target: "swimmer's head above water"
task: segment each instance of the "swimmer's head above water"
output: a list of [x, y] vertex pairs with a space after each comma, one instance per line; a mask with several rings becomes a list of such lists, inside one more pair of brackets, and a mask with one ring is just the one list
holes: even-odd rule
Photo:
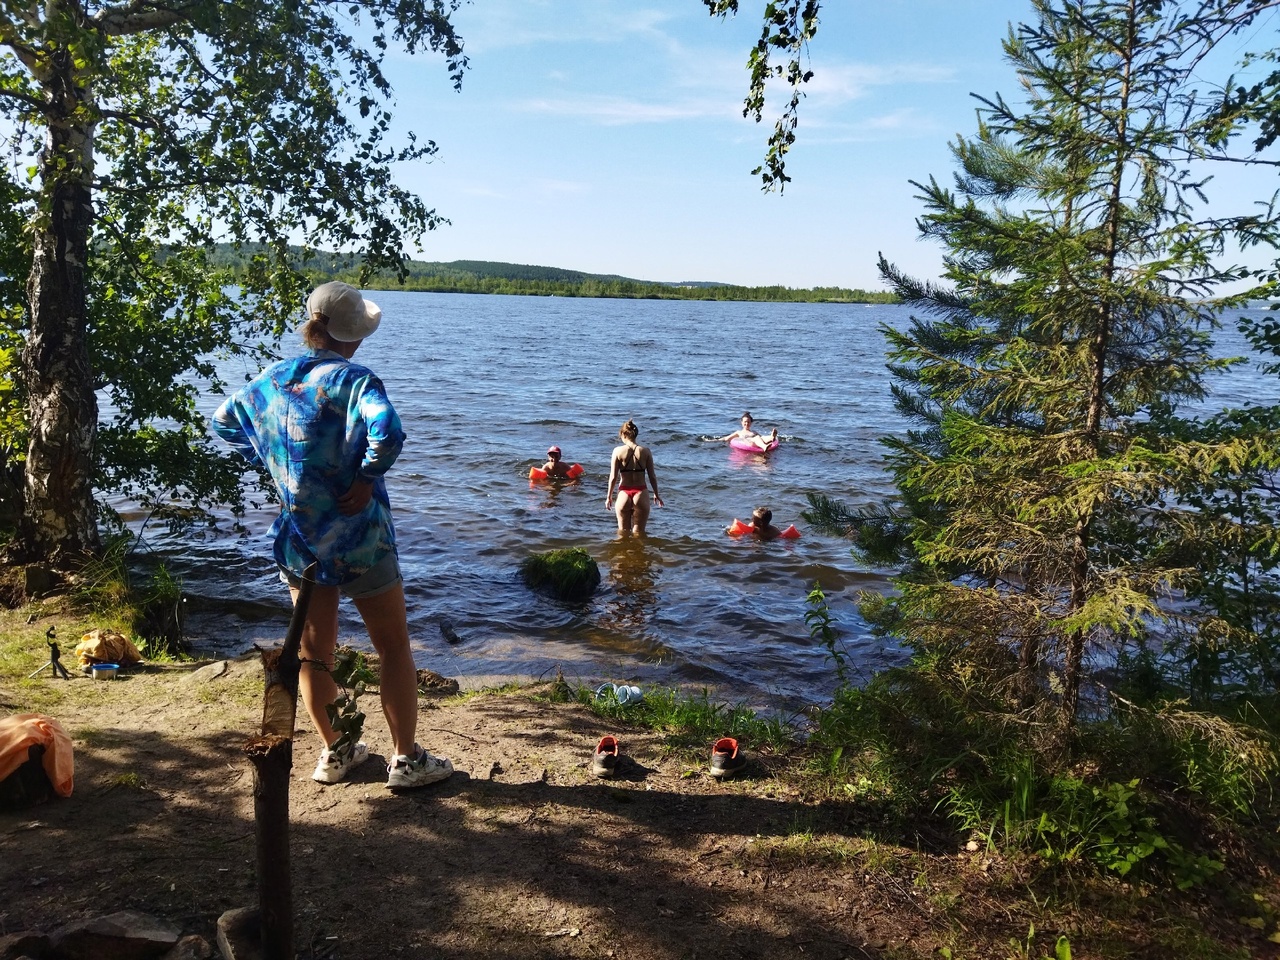
[[629, 419], [621, 427], [619, 431], [619, 437], [624, 440], [634, 442], [638, 435], [638, 428], [634, 421]]

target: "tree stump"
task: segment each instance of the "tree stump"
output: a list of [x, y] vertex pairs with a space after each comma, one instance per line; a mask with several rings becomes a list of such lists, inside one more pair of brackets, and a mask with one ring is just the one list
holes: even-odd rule
[[254, 768], [253, 791], [262, 956], [268, 960], [294, 960], [292, 895], [289, 835], [289, 788], [292, 764], [292, 747], [301, 662], [299, 657], [300, 641], [314, 583], [314, 565], [305, 572], [282, 649], [261, 650], [264, 675], [263, 713], [260, 732], [243, 747]]

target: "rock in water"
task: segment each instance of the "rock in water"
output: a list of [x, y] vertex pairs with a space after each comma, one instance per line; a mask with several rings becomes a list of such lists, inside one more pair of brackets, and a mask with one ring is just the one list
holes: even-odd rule
[[572, 602], [580, 602], [589, 598], [602, 581], [597, 562], [581, 548], [555, 550], [529, 556], [522, 562], [520, 572], [528, 587], [548, 593], [557, 599]]

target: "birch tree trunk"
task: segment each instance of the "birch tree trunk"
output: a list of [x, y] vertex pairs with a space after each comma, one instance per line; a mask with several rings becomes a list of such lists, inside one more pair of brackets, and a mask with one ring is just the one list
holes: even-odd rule
[[37, 77], [44, 94], [47, 117], [46, 138], [39, 160], [40, 206], [33, 238], [33, 264], [27, 287], [30, 309], [30, 326], [22, 364], [30, 431], [25, 469], [21, 559], [44, 561], [60, 567], [74, 566], [99, 545], [91, 481], [98, 408], [89, 358], [86, 307], [86, 264], [93, 213], [91, 204], [94, 116], [88, 85], [79, 77], [73, 53], [64, 47], [44, 61]]

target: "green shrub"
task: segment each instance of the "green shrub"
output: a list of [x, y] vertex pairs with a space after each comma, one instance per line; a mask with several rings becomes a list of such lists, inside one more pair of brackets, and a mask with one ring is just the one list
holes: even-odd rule
[[131, 627], [149, 659], [183, 654], [186, 647], [183, 632], [185, 617], [183, 589], [181, 580], [170, 572], [164, 564], [160, 564], [147, 581], [143, 589], [134, 593], [132, 610]]
[[1274, 737], [1261, 723], [1251, 724], [1170, 704], [1153, 711], [1117, 700], [1113, 713], [1078, 725], [1071, 738], [1063, 738], [1061, 727], [1033, 713], [1017, 713], [984, 682], [982, 671], [963, 661], [934, 655], [881, 673], [862, 689], [839, 688], [831, 705], [812, 714], [814, 768], [851, 796], [880, 796], [901, 821], [943, 816], [952, 826], [995, 849], [1032, 853], [1052, 864], [1086, 863], [1106, 872], [1163, 877], [1181, 889], [1202, 883], [1224, 868], [1217, 852], [1202, 849], [1205, 838], [1219, 833], [1204, 827], [1224, 817], [1237, 824], [1257, 823], [1272, 812], [1277, 761]]

